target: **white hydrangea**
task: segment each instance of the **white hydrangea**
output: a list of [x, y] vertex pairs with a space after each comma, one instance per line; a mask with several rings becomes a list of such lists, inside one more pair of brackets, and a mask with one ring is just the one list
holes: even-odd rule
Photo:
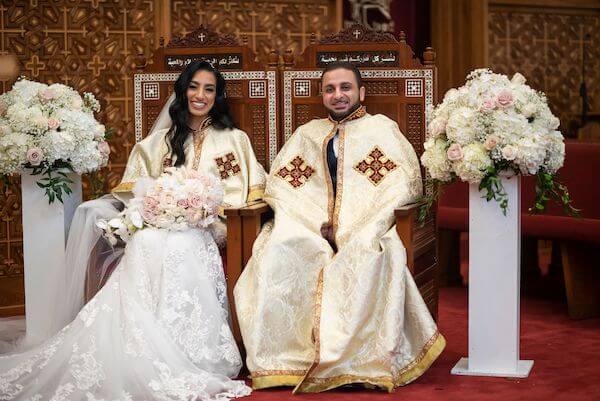
[[465, 145], [475, 140], [478, 134], [483, 128], [479, 120], [476, 112], [472, 109], [465, 107], [460, 107], [450, 114], [446, 127], [446, 132], [447, 138], [451, 141], [456, 142], [462, 145]]
[[543, 163], [546, 156], [546, 148], [547, 146], [545, 137], [539, 133], [528, 131], [514, 144], [516, 151], [514, 162], [519, 168], [522, 174], [527, 175], [532, 175], [536, 174]]
[[446, 151], [447, 143], [444, 138], [429, 138], [424, 144], [425, 149], [421, 157], [421, 161], [423, 165], [428, 171], [431, 178], [443, 181], [449, 181], [451, 178], [451, 164], [447, 157]]
[[464, 181], [475, 184], [479, 183], [486, 173], [486, 170], [493, 164], [488, 152], [482, 144], [478, 142], [474, 142], [463, 147], [463, 156], [460, 160], [453, 162], [453, 168], [455, 173]]
[[0, 135], [0, 171], [4, 174], [12, 174], [18, 171], [22, 164], [26, 162], [26, 156], [28, 148], [31, 146], [31, 139], [28, 135], [23, 135], [17, 132], [13, 132], [6, 128], [6, 126], [2, 126], [2, 135]]
[[563, 166], [564, 162], [565, 154], [565, 146], [562, 134], [558, 131], [552, 131], [548, 134], [547, 141], [547, 148], [546, 157], [544, 163], [545, 170], [550, 173], [553, 174], [559, 169]]

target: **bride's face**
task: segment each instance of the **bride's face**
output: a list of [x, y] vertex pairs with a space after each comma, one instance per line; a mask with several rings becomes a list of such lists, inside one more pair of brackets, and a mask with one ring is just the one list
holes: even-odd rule
[[203, 70], [199, 70], [194, 75], [187, 89], [188, 109], [192, 117], [198, 117], [202, 118], [207, 116], [214, 104], [216, 96], [216, 76], [211, 72]]

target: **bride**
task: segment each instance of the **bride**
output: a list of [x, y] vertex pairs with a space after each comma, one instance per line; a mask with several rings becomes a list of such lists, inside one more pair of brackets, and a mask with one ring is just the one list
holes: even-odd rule
[[[138, 400], [223, 400], [248, 395], [251, 391], [242, 381], [230, 380], [238, 375], [242, 362], [229, 325], [226, 284], [216, 239], [223, 236], [223, 222], [218, 222], [209, 229], [195, 228], [181, 231], [147, 228], [136, 232], [128, 242], [124, 252], [98, 252], [99, 245], [106, 242], [93, 227], [98, 219], [113, 219], [131, 198], [135, 182], [142, 177], [158, 178], [166, 167], [183, 167], [217, 175], [223, 185], [225, 205], [238, 205], [261, 197], [264, 184], [264, 170], [256, 160], [246, 134], [235, 128], [225, 98], [225, 82], [221, 74], [206, 62], [193, 62], [185, 69], [175, 83], [174, 96], [163, 110], [150, 135], [133, 148], [121, 184], [113, 190], [113, 196], [82, 204], [74, 217], [67, 247], [65, 294], [57, 320], [68, 324], [41, 345], [23, 352], [0, 356], [0, 400], [85, 400], [89, 401]], [[83, 308], [84, 281], [88, 282], [86, 291], [91, 294], [98, 291]], [[109, 278], [110, 265], [117, 265]]]

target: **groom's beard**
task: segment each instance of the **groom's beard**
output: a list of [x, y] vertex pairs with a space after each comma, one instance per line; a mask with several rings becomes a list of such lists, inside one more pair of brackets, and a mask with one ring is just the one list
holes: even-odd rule
[[356, 111], [361, 105], [360, 101], [359, 101], [353, 105], [348, 111], [341, 113], [336, 113], [331, 109], [327, 108], [328, 111], [331, 118], [336, 121], [340, 121], [347, 117]]

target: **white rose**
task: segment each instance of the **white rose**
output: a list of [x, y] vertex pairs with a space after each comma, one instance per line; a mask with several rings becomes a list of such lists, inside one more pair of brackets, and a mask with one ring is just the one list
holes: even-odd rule
[[515, 159], [517, 155], [517, 151], [515, 147], [511, 145], [506, 145], [506, 146], [502, 148], [502, 155], [506, 160], [511, 161]]
[[525, 84], [526, 80], [526, 78], [521, 74], [517, 72], [517, 73], [514, 74], [510, 82], [516, 85], [521, 85]]
[[528, 103], [524, 105], [522, 109], [522, 113], [526, 118], [530, 118], [531, 117], [536, 113], [537, 109], [537, 107], [532, 103]]

